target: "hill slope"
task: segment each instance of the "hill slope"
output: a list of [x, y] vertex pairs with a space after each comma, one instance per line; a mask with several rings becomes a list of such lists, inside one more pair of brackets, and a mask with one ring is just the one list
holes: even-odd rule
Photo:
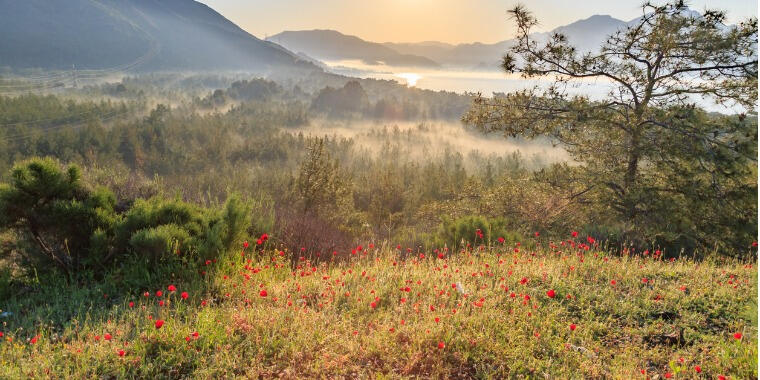
[[73, 0], [59, 1], [37, 0], [0, 0], [0, 47], [0, 67], [58, 69], [71, 69], [74, 64], [78, 69], [137, 68], [141, 70], [260, 70], [275, 66], [291, 66], [314, 67], [278, 45], [254, 37], [207, 6], [192, 0]]

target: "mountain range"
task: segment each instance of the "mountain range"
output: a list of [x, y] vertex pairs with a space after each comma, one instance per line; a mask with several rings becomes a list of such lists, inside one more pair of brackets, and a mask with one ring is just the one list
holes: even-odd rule
[[[496, 70], [503, 55], [516, 41], [508, 40], [492, 43], [451, 44], [434, 41], [415, 43], [377, 43], [331, 30], [285, 31], [261, 41], [209, 7], [194, 0], [0, 0], [0, 68], [23, 69], [34, 68], [58, 70], [88, 70], [100, 72], [133, 70], [152, 71], [189, 70], [218, 70], [269, 71], [273, 68], [294, 68], [320, 71], [327, 67], [320, 61], [358, 60], [370, 65], [383, 64], [391, 66], [432, 68], [453, 67], [472, 69]], [[531, 34], [535, 40], [547, 39], [553, 32], [561, 32], [581, 51], [596, 50], [610, 34], [639, 20], [626, 22], [606, 15], [596, 15], [546, 32]]]
[[381, 62], [393, 66], [438, 67], [437, 63], [426, 57], [416, 54], [401, 53], [391, 47], [378, 43], [365, 41], [355, 36], [346, 35], [334, 30], [313, 30], [309, 31], [287, 31], [271, 36], [267, 40], [286, 47], [292, 51], [305, 54], [320, 60], [360, 60], [367, 64], [377, 64]]
[[[286, 31], [269, 37], [267, 41], [273, 41], [294, 52], [299, 52], [319, 60], [361, 60], [368, 64], [382, 62], [390, 66], [426, 67], [445, 66], [473, 69], [496, 69], [503, 55], [516, 41], [512, 39], [489, 44], [483, 43], [451, 44], [435, 41], [429, 41], [417, 43], [379, 43], [366, 41], [357, 37], [330, 30], [312, 30], [308, 31]], [[570, 42], [582, 51], [597, 50], [608, 36], [634, 22], [638, 19], [627, 22], [607, 15], [595, 15], [557, 28], [550, 32], [534, 33], [530, 36], [537, 40], [547, 39], [554, 32], [564, 33]]]
[[276, 44], [256, 38], [204, 4], [190, 0], [0, 0], [0, 67], [55, 69], [126, 70], [244, 70], [257, 71], [277, 67], [317, 68], [313, 64]]

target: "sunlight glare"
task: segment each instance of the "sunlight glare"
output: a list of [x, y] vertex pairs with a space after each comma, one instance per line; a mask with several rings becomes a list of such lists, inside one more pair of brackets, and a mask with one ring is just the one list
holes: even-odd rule
[[416, 86], [418, 80], [422, 78], [419, 74], [413, 73], [401, 73], [396, 75], [398, 77], [402, 78], [406, 80], [408, 86], [412, 87]]

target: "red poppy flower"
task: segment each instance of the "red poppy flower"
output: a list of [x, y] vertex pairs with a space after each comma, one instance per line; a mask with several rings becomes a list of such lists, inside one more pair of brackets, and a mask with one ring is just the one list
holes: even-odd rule
[[30, 343], [32, 344], [36, 344], [38, 340], [38, 337], [40, 336], [33, 336], [35, 337], [31, 338]]
[[374, 309], [377, 307], [377, 303], [374, 301], [370, 303], [371, 308]]
[[134, 307], [134, 302], [130, 301], [128, 305], [131, 309], [132, 308]]
[[267, 297], [268, 294], [266, 290], [261, 290], [259, 294], [262, 297]]
[[175, 292], [177, 290], [175, 286], [174, 285], [170, 285], [166, 288], [171, 292]]
[[245, 247], [243, 248], [247, 248], [249, 247], [249, 243], [248, 241], [244, 241], [243, 245]]
[[742, 333], [738, 333], [738, 332], [734, 334], [733, 337], [738, 340], [742, 339]]
[[183, 299], [187, 299], [189, 296], [187, 292], [182, 292], [181, 294], [181, 298]]
[[550, 289], [550, 290], [546, 292], [546, 295], [550, 298], [555, 298], [556, 294], [554, 290], [552, 289]]
[[445, 347], [445, 343], [443, 342], [439, 342], [438, 344], [438, 348], [440, 349], [444, 349]]
[[698, 365], [697, 364], [694, 368], [697, 373], [701, 373], [702, 370], [700, 366]]
[[569, 327], [571, 331], [573, 331], [577, 328], [576, 324], [572, 324], [572, 322]]
[[162, 291], [158, 290], [160, 291], [158, 291], [155, 293], [157, 297], [161, 297], [163, 295]]
[[576, 237], [578, 236], [578, 232], [576, 231], [572, 231], [571, 234], [571, 236], [575, 238]]
[[105, 335], [104, 333], [104, 338], [106, 341], [110, 341], [112, 338], [111, 334], [107, 333]]
[[164, 324], [164, 321], [159, 319], [155, 321], [155, 327], [156, 329], [160, 329]]
[[125, 355], [125, 351], [123, 350], [119, 350], [118, 352], [118, 356], [123, 357]]

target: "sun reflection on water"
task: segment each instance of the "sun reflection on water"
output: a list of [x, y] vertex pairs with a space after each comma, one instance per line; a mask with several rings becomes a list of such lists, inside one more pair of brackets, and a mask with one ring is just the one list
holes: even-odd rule
[[411, 87], [416, 86], [418, 80], [422, 78], [419, 74], [413, 73], [398, 73], [400, 74], [396, 74], [396, 76], [406, 80], [407, 84], [407, 85]]

